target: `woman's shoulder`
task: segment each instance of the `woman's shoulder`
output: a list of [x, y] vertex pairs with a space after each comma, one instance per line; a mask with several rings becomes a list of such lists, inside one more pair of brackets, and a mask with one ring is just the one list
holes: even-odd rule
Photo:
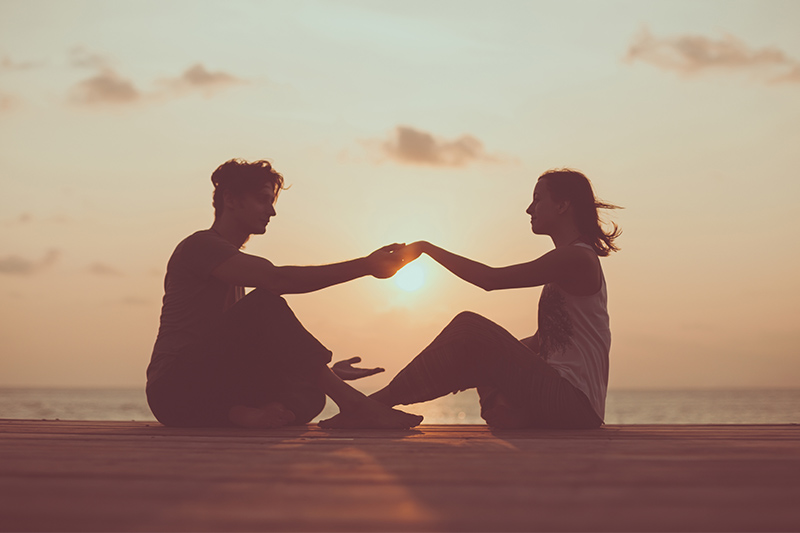
[[567, 278], [557, 283], [558, 287], [568, 294], [575, 296], [590, 296], [595, 294], [602, 288], [603, 275], [599, 257], [592, 247], [584, 243], [576, 243], [576, 244], [558, 248], [562, 259], [570, 274]]

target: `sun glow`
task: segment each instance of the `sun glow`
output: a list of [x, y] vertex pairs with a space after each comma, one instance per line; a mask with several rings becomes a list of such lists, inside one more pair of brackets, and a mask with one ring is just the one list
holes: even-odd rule
[[425, 274], [423, 265], [418, 262], [414, 262], [403, 267], [393, 278], [396, 285], [401, 289], [408, 292], [416, 291], [422, 287], [425, 281]]

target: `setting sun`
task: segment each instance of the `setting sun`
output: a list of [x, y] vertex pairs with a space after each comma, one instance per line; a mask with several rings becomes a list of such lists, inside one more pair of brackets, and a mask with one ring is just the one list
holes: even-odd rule
[[425, 275], [423, 267], [421, 263], [415, 262], [403, 267], [393, 278], [397, 286], [401, 289], [409, 292], [418, 290], [424, 283], [425, 279]]

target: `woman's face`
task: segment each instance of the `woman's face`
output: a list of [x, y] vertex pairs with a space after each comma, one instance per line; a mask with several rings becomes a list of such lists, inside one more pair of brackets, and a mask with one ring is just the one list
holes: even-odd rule
[[549, 234], [557, 220], [558, 214], [558, 205], [554, 202], [544, 181], [539, 180], [536, 185], [533, 192], [533, 200], [526, 212], [530, 215], [532, 231], [536, 234], [543, 235]]

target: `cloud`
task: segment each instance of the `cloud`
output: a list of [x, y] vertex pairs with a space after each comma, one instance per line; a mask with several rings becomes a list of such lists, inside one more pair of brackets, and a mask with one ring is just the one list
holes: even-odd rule
[[99, 73], [76, 84], [71, 91], [70, 100], [75, 103], [87, 105], [104, 104], [129, 104], [139, 101], [143, 96], [130, 80], [125, 79], [109, 68], [103, 68]]
[[11, 255], [4, 258], [0, 258], [0, 274], [19, 275], [30, 275], [40, 271], [54, 264], [60, 256], [60, 252], [51, 248], [40, 261], [34, 261], [22, 258], [18, 256]]
[[105, 56], [92, 52], [81, 46], [75, 46], [70, 51], [70, 63], [73, 67], [80, 68], [87, 68], [92, 70], [110, 68], [110, 60]]
[[460, 167], [476, 161], [497, 161], [496, 157], [486, 154], [482, 142], [471, 135], [464, 135], [454, 140], [450, 141], [438, 138], [429, 133], [406, 126], [397, 126], [389, 140], [379, 143], [382, 154], [399, 163], [423, 165]]
[[7, 93], [0, 92], [0, 112], [10, 111], [19, 107], [21, 103], [21, 99], [15, 95]]
[[116, 303], [121, 305], [128, 306], [146, 306], [151, 305], [154, 303], [152, 300], [134, 296], [128, 296], [116, 301]]
[[34, 219], [30, 212], [24, 212], [19, 215], [13, 218], [9, 218], [2, 221], [2, 225], [11, 227], [14, 226], [20, 226], [30, 224]]
[[783, 75], [775, 77], [771, 82], [778, 83], [800, 83], [800, 64], [797, 64], [788, 72]]
[[18, 71], [22, 71], [29, 70], [40, 67], [43, 63], [40, 62], [26, 61], [21, 62], [12, 60], [9, 56], [5, 55], [0, 60], [0, 70]]
[[29, 212], [24, 212], [16, 216], [0, 220], [0, 226], [13, 227], [17, 227], [35, 224], [39, 225], [44, 224], [48, 224], [65, 225], [74, 222], [71, 218], [66, 215], [61, 214], [57, 214], [46, 217], [35, 216]]
[[99, 262], [95, 262], [90, 265], [87, 269], [89, 273], [99, 276], [121, 276], [122, 272], [115, 268], [109, 265]]
[[165, 90], [180, 93], [197, 90], [209, 95], [227, 87], [245, 83], [244, 81], [230, 74], [221, 71], [213, 72], [208, 71], [202, 64], [198, 63], [188, 68], [180, 77], [163, 79], [161, 83]]
[[163, 78], [156, 81], [156, 87], [152, 90], [147, 91], [137, 88], [133, 81], [118, 73], [109, 59], [102, 55], [91, 53], [78, 46], [71, 51], [71, 65], [76, 68], [94, 70], [95, 74], [75, 84], [70, 91], [69, 99], [72, 103], [82, 105], [129, 105], [141, 102], [153, 102], [167, 100], [198, 92], [208, 97], [228, 87], [247, 82], [223, 71], [210, 71], [201, 63], [194, 64], [178, 76]]
[[625, 58], [626, 62], [642, 61], [666, 70], [671, 70], [686, 76], [715, 71], [747, 71], [763, 76], [768, 83], [800, 83], [800, 61], [787, 56], [782, 50], [774, 47], [751, 49], [744, 42], [732, 35], [725, 35], [722, 39], [714, 40], [700, 35], [689, 35], [667, 38], [654, 37], [645, 26], [630, 45]]

